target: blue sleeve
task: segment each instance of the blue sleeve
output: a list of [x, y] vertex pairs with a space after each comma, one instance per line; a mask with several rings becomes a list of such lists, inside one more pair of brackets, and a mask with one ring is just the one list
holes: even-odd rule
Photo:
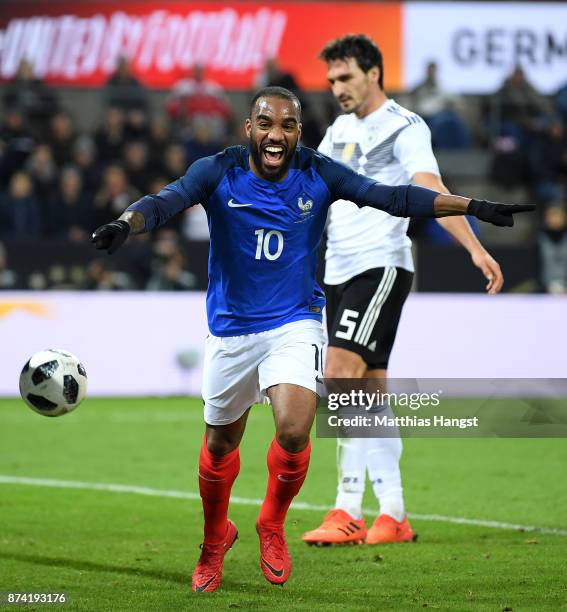
[[352, 201], [360, 207], [367, 206], [382, 210], [394, 216], [403, 217], [435, 217], [434, 208], [434, 202], [437, 192], [424, 188], [412, 185], [394, 186], [385, 185], [357, 173], [346, 166], [319, 153], [317, 169], [320, 175], [326, 183], [331, 195], [331, 203], [340, 199]]
[[224, 166], [219, 160], [220, 154], [198, 160], [189, 167], [184, 176], [168, 185], [157, 194], [145, 196], [128, 207], [127, 211], [136, 211], [142, 213], [145, 219], [145, 230], [150, 231], [162, 225], [176, 214], [196, 204], [201, 204], [206, 207], [209, 197], [216, 188], [223, 174]]

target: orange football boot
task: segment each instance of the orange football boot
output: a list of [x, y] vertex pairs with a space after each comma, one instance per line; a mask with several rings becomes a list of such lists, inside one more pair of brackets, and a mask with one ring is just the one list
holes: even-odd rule
[[333, 509], [327, 513], [320, 527], [311, 531], [304, 533], [301, 540], [311, 545], [325, 545], [355, 543], [359, 544], [364, 542], [367, 531], [364, 518], [357, 520], [348, 513], [340, 509]]
[[373, 524], [368, 531], [366, 537], [366, 543], [371, 545], [391, 543], [410, 542], [417, 540], [417, 536], [413, 531], [407, 516], [400, 523], [392, 517], [386, 514], [381, 514], [375, 520]]

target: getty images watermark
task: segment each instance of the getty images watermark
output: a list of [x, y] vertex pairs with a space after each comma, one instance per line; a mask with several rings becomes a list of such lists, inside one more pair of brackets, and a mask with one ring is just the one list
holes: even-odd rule
[[319, 391], [322, 398], [317, 412], [316, 423], [317, 436], [353, 438], [379, 437], [567, 437], [567, 380], [563, 379], [418, 379], [392, 379], [385, 381], [374, 379], [325, 379]]

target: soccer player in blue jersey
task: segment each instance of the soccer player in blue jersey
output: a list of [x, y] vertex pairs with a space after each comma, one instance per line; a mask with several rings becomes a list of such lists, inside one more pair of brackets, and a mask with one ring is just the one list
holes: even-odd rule
[[204, 539], [201, 555], [193, 574], [192, 587], [196, 592], [213, 591], [220, 585], [224, 556], [237, 538], [237, 527], [228, 518], [230, 491], [239, 471], [239, 447], [251, 405], [266, 395], [271, 401], [276, 431], [267, 456], [269, 475], [266, 495], [255, 526], [260, 540], [260, 565], [266, 579], [273, 584], [284, 584], [291, 573], [291, 561], [284, 534], [284, 522], [289, 506], [305, 480], [310, 456], [309, 435], [317, 406], [316, 379], [321, 367], [323, 293], [315, 279], [317, 251], [330, 204], [342, 198], [363, 206], [373, 206], [396, 216], [434, 217], [471, 214], [496, 225], [513, 226], [513, 213], [534, 209], [528, 206], [509, 206], [444, 194], [417, 186], [384, 186], [313, 150], [298, 146], [301, 130], [301, 106], [296, 96], [285, 88], [268, 87], [255, 94], [246, 126], [249, 146], [235, 146], [191, 164], [185, 175], [155, 195], [145, 196], [127, 208], [121, 218], [97, 229], [92, 236], [97, 248], [115, 252], [130, 234], [153, 230], [177, 213], [200, 202], [207, 212], [210, 231], [209, 276], [207, 310], [210, 333], [206, 341], [203, 390], [206, 429], [199, 461], [199, 483], [204, 515]]

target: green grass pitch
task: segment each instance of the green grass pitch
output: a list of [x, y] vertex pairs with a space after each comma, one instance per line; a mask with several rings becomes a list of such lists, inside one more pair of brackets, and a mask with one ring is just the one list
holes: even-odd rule
[[[414, 544], [373, 547], [309, 548], [300, 541], [301, 533], [319, 524], [322, 511], [291, 509], [286, 530], [295, 566], [290, 581], [282, 588], [265, 583], [258, 564], [258, 545], [254, 525], [258, 507], [252, 501], [263, 497], [266, 483], [265, 455], [274, 431], [268, 407], [254, 407], [242, 448], [242, 469], [232, 493], [246, 503], [233, 504], [230, 515], [239, 527], [240, 538], [226, 559], [222, 586], [216, 593], [196, 595], [190, 591], [190, 575], [198, 557], [202, 531], [200, 503], [197, 499], [98, 490], [45, 487], [2, 482], [5, 476], [116, 484], [197, 493], [196, 466], [203, 430], [200, 400], [179, 398], [153, 399], [88, 399], [74, 414], [51, 420], [32, 413], [20, 400], [0, 400], [0, 591], [67, 592], [70, 600], [62, 609], [75, 610], [339, 610], [555, 610], [567, 607], [567, 445], [564, 439], [410, 439], [405, 442], [403, 470], [407, 506], [420, 539]], [[317, 505], [332, 505], [335, 491], [335, 441], [315, 439], [309, 476], [297, 501]], [[534, 532], [433, 520], [418, 515], [439, 515], [560, 529], [559, 533]], [[376, 507], [372, 495], [366, 495], [365, 508]], [[51, 606], [27, 606], [23, 609], [44, 609]]]

